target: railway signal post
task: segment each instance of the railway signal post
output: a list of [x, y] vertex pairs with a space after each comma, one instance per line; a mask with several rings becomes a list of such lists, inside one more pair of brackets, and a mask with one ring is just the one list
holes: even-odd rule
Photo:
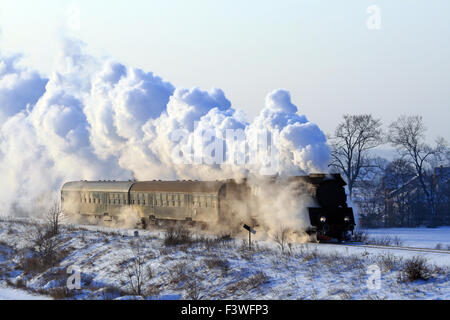
[[252, 232], [254, 234], [256, 234], [256, 230], [255, 230], [249, 226], [245, 224], [243, 226], [244, 229], [248, 230], [249, 234], [249, 250], [251, 250], [251, 236]]

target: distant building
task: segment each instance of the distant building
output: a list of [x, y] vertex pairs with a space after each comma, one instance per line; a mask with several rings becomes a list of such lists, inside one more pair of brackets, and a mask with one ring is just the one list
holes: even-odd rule
[[[391, 225], [413, 226], [430, 224], [432, 211], [424, 193], [418, 175], [411, 179], [399, 187], [393, 190], [386, 190], [385, 203], [386, 218], [393, 221], [386, 221], [386, 224]], [[425, 177], [425, 183], [431, 192], [435, 205], [436, 210], [435, 223], [438, 225], [450, 225], [450, 167], [441, 167], [434, 168], [432, 177]]]

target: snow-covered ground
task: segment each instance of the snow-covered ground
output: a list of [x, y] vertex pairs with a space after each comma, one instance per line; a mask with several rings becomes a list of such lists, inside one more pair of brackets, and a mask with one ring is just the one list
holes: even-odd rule
[[[80, 299], [128, 299], [136, 294], [131, 282], [136, 280], [135, 275], [137, 258], [141, 259], [142, 274], [145, 279], [143, 284], [141, 298], [150, 299], [450, 299], [450, 253], [427, 253], [326, 244], [291, 244], [282, 254], [278, 245], [271, 241], [255, 241], [252, 252], [248, 250], [245, 238], [221, 239], [216, 236], [194, 236], [195, 241], [173, 246], [164, 243], [164, 230], [139, 231], [139, 237], [133, 237], [134, 230], [122, 230], [97, 227], [82, 227], [64, 226], [58, 238], [58, 255], [54, 266], [42, 269], [36, 266], [36, 253], [32, 247], [36, 225], [21, 221], [0, 221], [0, 280], [9, 284], [10, 289], [15, 286], [35, 294], [57, 298]], [[428, 280], [407, 281], [405, 268], [407, 260], [417, 256], [423, 257], [428, 267]], [[80, 270], [80, 289], [70, 291], [67, 287], [69, 278], [75, 274]], [[27, 296], [20, 296], [24, 291], [8, 291], [0, 291], [0, 299]], [[379, 281], [372, 287], [374, 271], [379, 270]]]
[[51, 298], [46, 296], [40, 295], [30, 294], [28, 291], [11, 288], [5, 287], [0, 287], [0, 300], [44, 300], [51, 299]]
[[371, 229], [367, 229], [366, 231], [370, 237], [381, 239], [387, 236], [392, 238], [397, 237], [401, 240], [401, 245], [406, 247], [429, 248], [433, 248], [450, 249], [450, 227], [440, 227], [438, 228], [393, 228]]

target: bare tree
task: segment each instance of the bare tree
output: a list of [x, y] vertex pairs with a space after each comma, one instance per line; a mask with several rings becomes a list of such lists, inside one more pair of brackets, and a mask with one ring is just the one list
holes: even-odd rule
[[275, 242], [279, 245], [282, 252], [284, 252], [284, 249], [287, 243], [289, 231], [291, 230], [285, 226], [281, 225], [277, 232], [275, 234], [274, 238]]
[[382, 144], [383, 143], [381, 125], [381, 120], [373, 118], [371, 114], [365, 114], [361, 115], [344, 115], [344, 120], [337, 127], [333, 136], [329, 137], [331, 148], [331, 159], [330, 166], [335, 168], [344, 175], [348, 185], [350, 199], [352, 198], [352, 194], [355, 183], [367, 170], [371, 168], [371, 160], [368, 151]]
[[[417, 213], [416, 198], [413, 202], [412, 200], [415, 195], [409, 192], [408, 184], [416, 175], [413, 167], [409, 162], [402, 158], [398, 158], [389, 163], [385, 168], [381, 184], [385, 193], [384, 197], [385, 207], [385, 225], [390, 227], [395, 226], [415, 226], [419, 224], [420, 220], [416, 213]], [[407, 188], [402, 191], [405, 186]]]
[[403, 159], [409, 162], [413, 167], [431, 211], [431, 225], [435, 225], [435, 216], [436, 214], [434, 190], [434, 185], [432, 181], [426, 181], [428, 175], [429, 179], [432, 175], [433, 167], [439, 162], [446, 151], [446, 143], [443, 138], [439, 138], [436, 142], [436, 146], [432, 147], [424, 142], [426, 129], [423, 123], [422, 116], [414, 115], [412, 116], [402, 116], [396, 121], [389, 126], [389, 135], [388, 139], [391, 144], [397, 148]]
[[152, 270], [149, 268], [145, 269], [145, 256], [141, 241], [137, 240], [132, 243], [132, 249], [133, 255], [131, 259], [131, 263], [128, 268], [127, 272], [127, 276], [129, 280], [130, 291], [135, 295], [139, 296], [143, 294], [144, 290], [144, 286], [147, 281], [152, 277]]
[[61, 242], [59, 238], [52, 234], [52, 231], [45, 226], [37, 225], [35, 231], [32, 235], [32, 239], [33, 245], [36, 250], [41, 266], [44, 267], [53, 266], [56, 261], [58, 253], [58, 247]]
[[58, 235], [60, 230], [60, 226], [63, 216], [63, 214], [57, 201], [55, 201], [53, 205], [49, 210], [46, 217], [46, 220], [49, 226], [49, 230], [52, 234], [53, 235]]
[[359, 224], [364, 227], [379, 227], [381, 222], [385, 207], [384, 200], [384, 190], [383, 185], [381, 182], [382, 178], [382, 174], [375, 174], [370, 179], [366, 179], [360, 183], [358, 183], [358, 187], [354, 189], [353, 196], [354, 205], [357, 205], [359, 218]]

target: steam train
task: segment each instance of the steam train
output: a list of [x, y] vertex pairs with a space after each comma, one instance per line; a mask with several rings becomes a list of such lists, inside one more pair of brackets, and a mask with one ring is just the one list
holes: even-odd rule
[[[69, 215], [74, 215], [87, 221], [97, 223], [106, 223], [115, 221], [128, 214], [135, 213], [140, 217], [139, 225], [144, 228], [151, 224], [158, 224], [169, 221], [209, 224], [217, 224], [224, 227], [242, 226], [242, 222], [254, 226], [258, 226], [258, 217], [253, 214], [261, 209], [261, 201], [255, 200], [258, 186], [245, 179], [238, 181], [230, 179], [221, 181], [194, 181], [190, 180], [176, 181], [163, 181], [159, 180], [138, 182], [134, 181], [77, 181], [65, 183], [61, 190], [61, 204], [63, 212]], [[264, 181], [264, 185], [278, 186], [282, 185], [289, 186], [290, 190], [299, 196], [306, 194], [312, 199], [312, 206], [307, 208], [311, 225], [304, 231], [318, 240], [329, 240], [333, 238], [340, 240], [347, 240], [354, 229], [355, 221], [352, 209], [347, 206], [345, 188], [346, 183], [339, 174], [312, 174], [308, 176], [296, 176], [283, 180], [272, 178]]]

